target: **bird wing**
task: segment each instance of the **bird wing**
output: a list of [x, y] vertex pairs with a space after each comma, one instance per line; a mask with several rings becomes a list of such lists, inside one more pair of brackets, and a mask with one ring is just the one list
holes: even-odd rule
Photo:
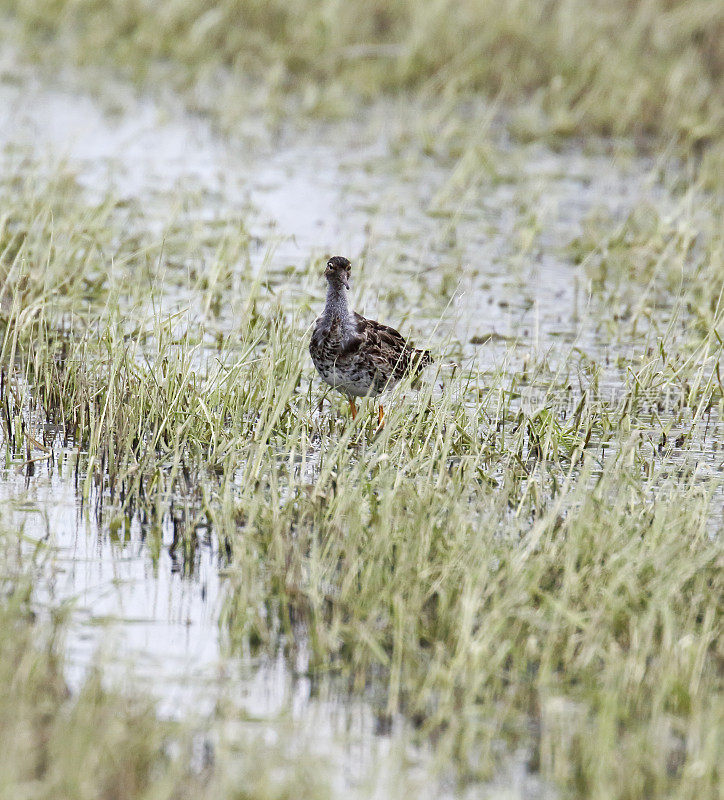
[[357, 332], [362, 341], [356, 348], [364, 348], [375, 365], [379, 374], [387, 379], [391, 377], [399, 380], [413, 368], [418, 372], [432, 360], [428, 351], [417, 350], [411, 346], [398, 331], [391, 327], [366, 318], [355, 312], [355, 320], [357, 324]]

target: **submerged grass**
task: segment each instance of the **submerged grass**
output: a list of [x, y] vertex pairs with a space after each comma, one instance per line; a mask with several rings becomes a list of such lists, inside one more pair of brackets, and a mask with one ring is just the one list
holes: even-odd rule
[[[233, 335], [220, 336], [206, 286], [192, 281], [189, 294], [210, 312], [200, 323], [192, 312], [168, 316], [113, 282], [110, 256], [99, 246], [78, 257], [72, 233], [94, 231], [113, 240], [124, 217], [109, 204], [55, 218], [55, 229], [69, 235], [16, 238], [38, 218], [32, 188], [6, 208], [5, 282], [3, 420], [6, 459], [31, 472], [38, 448], [58, 446], [54, 432], [85, 454], [84, 496], [103, 498], [110, 526], [139, 511], [156, 526], [170, 513], [178, 523], [175, 547], [193, 553], [199, 524], [212, 529], [227, 560], [224, 568], [229, 594], [221, 622], [233, 653], [284, 655], [313, 679], [333, 681], [339, 692], [367, 697], [382, 724], [401, 713], [459, 778], [489, 779], [514, 745], [526, 749], [530, 768], [570, 797], [715, 797], [721, 781], [722, 657], [722, 561], [719, 471], [722, 399], [719, 286], [711, 281], [722, 265], [717, 249], [683, 295], [704, 304], [710, 314], [695, 327], [639, 337], [632, 355], [621, 357], [619, 394], [609, 397], [597, 390], [595, 369], [569, 366], [566, 374], [552, 375], [534, 361], [526, 374], [443, 369], [416, 393], [404, 385], [392, 396], [385, 428], [378, 434], [365, 414], [354, 423], [324, 403], [306, 363], [306, 332], [312, 317], [303, 306], [284, 305], [258, 280], [234, 322]], [[71, 311], [89, 303], [98, 312], [75, 325], [47, 297], [48, 280], [67, 288]], [[674, 242], [647, 279], [687, 269], [691, 248]], [[661, 253], [657, 239], [639, 231], [615, 240], [618, 247]], [[130, 274], [151, 270], [143, 242], [124, 257]], [[603, 236], [579, 244], [591, 265], [597, 252], [610, 259], [612, 248]], [[67, 279], [77, 273], [104, 276], [89, 301], [84, 281]], [[145, 715], [152, 746], [137, 757], [144, 766], [157, 750], [158, 733]], [[310, 263], [297, 277], [303, 285], [315, 265]], [[616, 279], [631, 286], [633, 277], [619, 270]], [[173, 271], [173, 264], [158, 262], [154, 269]], [[209, 274], [225, 274], [220, 263]]]
[[100, 668], [89, 673], [80, 689], [71, 694], [64, 681], [63, 617], [39, 613], [33, 598], [33, 584], [47, 554], [40, 545], [33, 550], [22, 534], [0, 529], [0, 678], [4, 690], [0, 695], [0, 798], [30, 797], [51, 800], [113, 800], [207, 798], [226, 798], [280, 800], [292, 797], [318, 800], [330, 796], [324, 769], [310, 754], [296, 762], [288, 759], [288, 741], [260, 744], [257, 737], [250, 739], [242, 750], [226, 741], [218, 724], [208, 721], [197, 731], [191, 722], [173, 723], [159, 719], [151, 702], [138, 692], [132, 694], [109, 687]]

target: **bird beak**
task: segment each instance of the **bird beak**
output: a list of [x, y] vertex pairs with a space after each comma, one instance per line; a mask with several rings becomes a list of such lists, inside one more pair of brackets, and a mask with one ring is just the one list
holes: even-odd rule
[[351, 289], [350, 288], [349, 281], [347, 277], [343, 275], [342, 280], [344, 285], [347, 290]]

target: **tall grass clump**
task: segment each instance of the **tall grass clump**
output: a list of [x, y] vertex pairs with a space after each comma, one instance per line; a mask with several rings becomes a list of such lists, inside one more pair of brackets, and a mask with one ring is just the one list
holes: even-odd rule
[[477, 504], [481, 518], [473, 519], [452, 479], [441, 486], [373, 481], [362, 488], [336, 477], [336, 491], [305, 505], [303, 495], [266, 518], [252, 499], [246, 507], [235, 597], [227, 618], [233, 634], [252, 644], [282, 630], [294, 642], [310, 640], [314, 653], [313, 670], [338, 670], [354, 686], [378, 698], [380, 715], [402, 711], [438, 740], [438, 747], [478, 777], [493, 774], [501, 742], [521, 743], [531, 748], [531, 765], [578, 796], [664, 796], [676, 787], [685, 796], [712, 791], [718, 782], [717, 747], [720, 678], [715, 655], [721, 586], [721, 549], [706, 534], [706, 489], [677, 494], [669, 485], [658, 489], [664, 499], [655, 510], [620, 485], [627, 472], [615, 466], [590, 489], [579, 481], [532, 524], [514, 516], [503, 526], [496, 492]]

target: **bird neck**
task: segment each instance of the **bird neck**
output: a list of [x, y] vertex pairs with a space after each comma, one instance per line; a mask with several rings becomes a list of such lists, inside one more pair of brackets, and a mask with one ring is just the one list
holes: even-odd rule
[[347, 299], [347, 292], [343, 286], [329, 281], [328, 285], [324, 315], [328, 320], [337, 319], [345, 321], [349, 318], [350, 314]]

